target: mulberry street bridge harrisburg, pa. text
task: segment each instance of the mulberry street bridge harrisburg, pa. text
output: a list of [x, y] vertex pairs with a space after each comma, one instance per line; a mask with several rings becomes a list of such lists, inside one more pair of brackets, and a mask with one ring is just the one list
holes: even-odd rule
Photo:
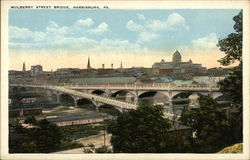
[[[181, 98], [177, 96], [183, 93], [196, 94], [210, 95], [214, 99], [222, 95], [219, 91], [218, 87], [210, 85], [201, 85], [195, 84], [178, 86], [173, 84], [167, 83], [160, 84], [154, 83], [147, 84], [139, 84], [141, 85], [133, 84], [106, 84], [84, 85], [72, 85], [68, 84], [60, 85], [36, 84], [9, 84], [10, 88], [40, 88], [45, 89], [48, 94], [55, 94], [57, 97], [57, 102], [60, 103], [60, 95], [65, 94], [71, 96], [74, 100], [75, 107], [77, 107], [77, 101], [84, 98], [90, 100], [96, 107], [98, 110], [98, 107], [104, 104], [112, 105], [121, 112], [126, 110], [135, 109], [138, 107], [139, 98], [144, 95], [148, 93], [153, 92], [158, 93], [164, 96], [169, 108], [169, 112], [173, 112], [173, 103], [176, 99], [180, 101], [185, 98]], [[132, 99], [128, 100], [123, 100], [110, 96], [115, 94], [122, 93], [127, 93], [131, 95]], [[103, 94], [94, 94], [98, 92]]]

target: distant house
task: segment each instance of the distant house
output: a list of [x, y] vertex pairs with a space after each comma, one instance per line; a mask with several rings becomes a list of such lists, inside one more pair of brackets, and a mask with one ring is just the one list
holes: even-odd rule
[[207, 76], [203, 75], [201, 76], [193, 76], [193, 81], [198, 83], [199, 84], [208, 84], [206, 85], [212, 84], [216, 84], [220, 81], [225, 79], [225, 76]]
[[34, 115], [38, 115], [42, 114], [42, 109], [40, 108], [28, 108], [26, 109], [19, 109], [9, 110], [9, 117], [16, 117], [25, 116]]
[[116, 84], [133, 83], [137, 80], [136, 79], [135, 77], [101, 77], [97, 78], [75, 78], [69, 79], [69, 83], [79, 84], [82, 85], [87, 84], [91, 85], [98, 84]]
[[50, 117], [45, 118], [50, 122], [56, 124], [58, 126], [78, 125], [85, 124], [99, 123], [104, 121], [104, 120], [113, 118], [113, 117], [103, 113], [102, 114], [98, 113], [100, 114], [96, 113], [98, 114], [84, 115], [70, 115], [58, 117], [48, 118]]

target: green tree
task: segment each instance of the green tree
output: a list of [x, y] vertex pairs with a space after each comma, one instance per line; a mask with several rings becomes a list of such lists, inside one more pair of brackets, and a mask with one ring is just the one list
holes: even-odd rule
[[189, 145], [193, 148], [192, 152], [206, 153], [210, 153], [215, 152], [224, 147], [233, 143], [234, 143], [234, 139], [231, 135], [230, 124], [224, 112], [222, 112], [218, 106], [217, 102], [213, 100], [210, 96], [204, 96], [200, 95], [199, 100], [200, 107], [198, 108], [189, 110], [183, 113], [180, 119], [181, 123], [185, 125], [190, 126], [195, 134], [195, 138], [191, 139], [190, 138]]
[[238, 15], [233, 18], [233, 19], [235, 22], [234, 28], [236, 32], [237, 33], [233, 33], [229, 34], [227, 38], [220, 40], [219, 41], [218, 45], [220, 50], [224, 52], [227, 55], [218, 61], [223, 65], [227, 66], [235, 62], [236, 61], [240, 63], [241, 65], [242, 61], [242, 23], [242, 10]]
[[231, 98], [234, 104], [239, 105], [237, 104], [242, 105], [242, 30], [242, 11], [232, 19], [235, 21], [234, 30], [235, 28], [236, 33], [233, 33], [229, 34], [227, 38], [220, 40], [219, 39], [218, 48], [226, 54], [221, 60], [218, 61], [223, 65], [226, 66], [233, 64], [238, 61], [239, 65], [231, 69], [229, 76], [219, 83], [220, 89], [223, 93], [225, 93], [229, 94], [229, 98]]
[[95, 149], [95, 153], [112, 153], [112, 150], [110, 149], [106, 146], [102, 146], [100, 147]]
[[111, 141], [113, 148], [113, 152], [118, 153], [118, 152], [129, 153], [161, 153], [166, 152], [168, 137], [168, 130], [171, 126], [170, 120], [163, 118], [162, 106], [142, 105], [137, 110], [133, 110], [124, 113], [118, 116], [117, 120], [109, 122], [107, 129], [108, 129], [108, 132], [112, 134]]
[[29, 124], [36, 124], [37, 122], [37, 121], [34, 116], [28, 116], [24, 121], [24, 123]]
[[28, 121], [32, 122], [34, 127], [32, 128], [23, 128], [21, 124], [16, 122], [11, 124], [10, 126], [9, 143], [9, 148], [10, 153], [47, 153], [56, 151], [60, 148], [60, 144], [61, 136], [59, 129], [60, 128], [55, 125], [50, 123], [46, 120], [41, 120], [35, 123], [33, 123], [35, 119], [31, 118], [28, 118], [26, 122]]
[[31, 133], [35, 140], [34, 141], [35, 145], [36, 144], [38, 151], [39, 152], [43, 153], [47, 153], [57, 151], [60, 147], [61, 134], [58, 127], [56, 125], [49, 122], [45, 119], [38, 121], [37, 129], [36, 127], [32, 133]]
[[228, 37], [219, 41], [218, 46], [222, 52], [223, 50], [223, 52], [227, 55], [218, 61], [223, 65], [227, 66], [236, 63], [234, 62], [238, 62], [240, 64], [237, 66], [232, 68], [230, 73], [228, 77], [226, 77], [223, 81], [219, 82], [220, 90], [224, 94], [228, 96], [228, 97], [232, 102], [232, 103], [231, 107], [235, 107], [239, 109], [239, 113], [233, 116], [230, 121], [231, 125], [232, 135], [235, 139], [235, 141], [240, 142], [242, 142], [243, 123], [243, 116], [242, 112], [243, 104], [242, 83], [242, 49], [242, 36], [243, 32], [242, 21], [243, 23], [242, 14], [242, 10], [238, 15], [233, 18], [235, 22], [234, 28], [236, 32], [237, 33], [232, 33], [228, 35]]

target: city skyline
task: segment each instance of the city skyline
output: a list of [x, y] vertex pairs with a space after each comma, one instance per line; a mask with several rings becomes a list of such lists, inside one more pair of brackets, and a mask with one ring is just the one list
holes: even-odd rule
[[241, 10], [232, 10], [228, 9], [224, 10], [187, 10], [184, 9], [180, 10], [83, 10], [9, 10], [9, 40], [10, 70], [22, 70], [22, 63], [25, 62], [28, 69], [33, 65], [39, 64], [44, 66], [44, 70], [55, 70], [58, 68], [86, 68], [88, 56], [91, 60], [91, 67], [96, 68], [101, 68], [103, 63], [108, 69], [113, 62], [115, 69], [119, 67], [122, 60], [124, 68], [135, 67], [152, 67], [153, 63], [158, 62], [162, 59], [167, 61], [171, 61], [172, 54], [177, 50], [182, 54], [184, 62], [190, 59], [196, 63], [200, 63], [208, 68], [220, 66], [217, 60], [223, 57], [224, 53], [219, 51], [216, 45], [219, 39], [223, 39], [230, 33], [234, 32], [232, 18]]

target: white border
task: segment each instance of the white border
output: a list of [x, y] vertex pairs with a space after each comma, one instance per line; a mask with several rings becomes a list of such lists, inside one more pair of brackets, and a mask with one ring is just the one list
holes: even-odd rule
[[[133, 160], [142, 159], [186, 159], [193, 160], [197, 159], [201, 160], [210, 159], [243, 159], [245, 160], [250, 159], [249, 150], [249, 112], [249, 90], [250, 92], [249, 83], [249, 59], [250, 61], [249, 52], [249, 41], [250, 43], [249, 32], [250, 26], [249, 22], [250, 18], [249, 15], [250, 1], [228, 1], [224, 0], [216, 1], [93, 1], [80, 1], [75, 0], [69, 1], [58, 0], [56, 1], [1, 1], [1, 73], [1, 137], [1, 159], [42, 159], [90, 159], [88, 160], [97, 159], [105, 159], [109, 160], [114, 159], [122, 159], [126, 160], [129, 159]], [[8, 88], [8, 68], [9, 64], [8, 49], [8, 10], [11, 5], [19, 6], [30, 5], [36, 6], [37, 5], [65, 5], [72, 6], [74, 5], [107, 6], [111, 9], [243, 9], [243, 29], [244, 33], [243, 40], [243, 94], [244, 98], [243, 102], [244, 106], [243, 113], [244, 126], [243, 130], [244, 134], [243, 154], [8, 154]]]

